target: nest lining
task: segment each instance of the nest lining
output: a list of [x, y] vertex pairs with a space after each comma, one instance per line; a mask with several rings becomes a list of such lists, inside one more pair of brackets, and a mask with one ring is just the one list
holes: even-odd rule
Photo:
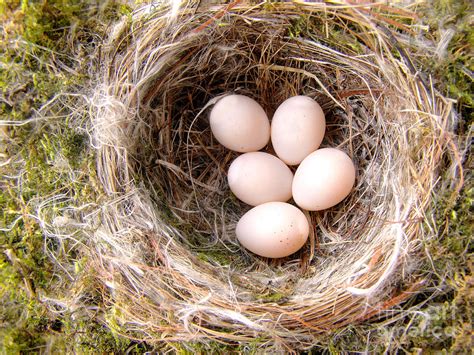
[[[310, 347], [319, 334], [369, 319], [400, 303], [421, 286], [420, 242], [432, 236], [427, 219], [441, 161], [449, 158], [451, 105], [413, 71], [393, 33], [357, 7], [287, 3], [255, 6], [240, 5], [223, 12], [219, 7], [202, 10], [189, 6], [172, 15], [167, 9], [140, 8], [131, 22], [125, 20], [116, 26], [104, 50], [102, 79], [95, 97], [93, 132], [98, 154], [98, 175], [111, 201], [100, 211], [100, 226], [91, 236], [95, 266], [110, 291], [110, 302], [119, 311], [124, 325], [149, 341], [204, 341], [212, 339], [229, 343], [252, 341], [288, 349]], [[254, 97], [271, 116], [280, 102], [293, 95], [308, 95], [320, 103], [326, 114], [327, 128], [322, 147], [337, 147], [348, 153], [357, 167], [356, 187], [348, 198], [329, 210], [307, 213], [312, 226], [310, 241], [301, 251], [285, 259], [271, 260], [257, 257], [238, 245], [234, 233], [235, 223], [250, 207], [233, 197], [227, 185], [226, 170], [237, 154], [224, 148], [212, 137], [208, 122], [209, 109], [219, 96], [233, 92]]]

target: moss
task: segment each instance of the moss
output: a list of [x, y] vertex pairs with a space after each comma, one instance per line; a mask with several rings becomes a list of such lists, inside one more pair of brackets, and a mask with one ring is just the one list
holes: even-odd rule
[[272, 292], [269, 292], [257, 294], [255, 296], [256, 299], [259, 299], [266, 303], [284, 303], [287, 299], [287, 295], [277, 292], [270, 291]]
[[438, 350], [446, 349], [450, 351], [469, 350], [468, 345], [461, 341], [471, 333], [472, 315], [471, 309], [473, 300], [474, 282], [472, 275], [472, 260], [474, 249], [472, 245], [472, 236], [474, 232], [474, 203], [474, 188], [471, 174], [468, 172], [466, 177], [468, 181], [457, 200], [453, 200], [451, 195], [441, 196], [436, 202], [437, 206], [436, 219], [440, 233], [439, 238], [426, 243], [426, 247], [431, 256], [432, 263], [425, 267], [434, 268], [435, 277], [433, 284], [444, 292], [440, 295], [431, 299], [429, 303], [421, 310], [420, 315], [413, 319], [412, 333], [408, 340], [411, 346], [418, 348]]
[[[11, 177], [1, 180], [0, 201], [0, 259], [0, 353], [41, 352], [46, 348], [76, 352], [110, 352], [128, 348], [131, 342], [117, 343], [114, 337], [97, 319], [89, 317], [82, 319], [65, 311], [59, 318], [42, 300], [42, 296], [63, 298], [69, 290], [61, 284], [62, 280], [68, 280], [68, 276], [53, 264], [44, 251], [45, 243], [50, 247], [54, 247], [55, 240], [45, 240], [37, 220], [34, 218], [37, 198], [62, 193], [81, 203], [97, 199], [96, 178], [93, 154], [88, 150], [85, 137], [70, 125], [70, 121], [58, 118], [45, 124], [40, 123], [11, 128], [2, 131], [2, 160], [6, 156], [11, 158], [12, 164], [0, 167], [2, 175]], [[39, 2], [0, 0], [0, 19], [2, 26], [0, 37], [0, 88], [3, 99], [0, 105], [0, 120], [22, 121], [33, 116], [34, 111], [59, 92], [69, 90], [87, 80], [87, 73], [81, 65], [85, 60], [81, 56], [91, 55], [86, 50], [94, 50], [93, 45], [79, 54], [71, 43], [80, 38], [83, 47], [97, 34], [103, 33], [104, 23], [118, 15], [116, 5], [112, 3], [102, 8], [75, 1], [43, 1]], [[76, 277], [81, 278], [81, 270], [78, 266]], [[74, 259], [74, 250], [67, 256]]]
[[346, 53], [360, 54], [364, 53], [364, 44], [359, 41], [353, 36], [348, 33], [351, 30], [358, 30], [350, 23], [343, 25], [342, 23], [338, 24], [330, 19], [331, 14], [323, 15], [319, 14], [316, 16], [309, 16], [301, 15], [291, 20], [287, 31], [290, 38], [308, 37], [314, 41], [319, 43], [321, 42], [332, 48], [338, 49]]
[[233, 344], [224, 344], [220, 342], [215, 341], [211, 341], [204, 343], [194, 342], [178, 343], [174, 342], [167, 345], [170, 348], [172, 348], [174, 353], [181, 355], [208, 354], [216, 354], [220, 355], [233, 354], [238, 354], [243, 353], [251, 355], [259, 353], [258, 348], [258, 344], [260, 344], [261, 338], [256, 337], [254, 341], [247, 344], [243, 345], [237, 343]]
[[30, 336], [38, 332], [44, 333], [48, 327], [49, 321], [48, 313], [46, 307], [36, 300], [35, 296], [35, 292], [38, 286], [35, 282], [44, 283], [44, 275], [38, 275], [35, 269], [28, 266], [32, 261], [32, 257], [26, 253], [17, 257], [12, 250], [7, 250], [8, 258], [0, 254], [0, 311], [2, 324], [7, 324], [14, 323], [16, 327], [4, 327], [0, 328], [0, 341], [3, 351], [7, 353], [15, 353], [33, 348], [44, 346], [45, 342], [44, 337]]
[[301, 16], [296, 18], [291, 21], [291, 25], [288, 29], [288, 31], [290, 38], [296, 38], [300, 37], [301, 33], [307, 32], [307, 28], [308, 18], [305, 16]]
[[440, 58], [425, 58], [425, 64], [422, 70], [431, 74], [436, 86], [447, 95], [457, 101], [456, 107], [458, 111], [464, 119], [462, 130], [466, 129], [473, 121], [473, 116], [474, 100], [472, 93], [474, 90], [474, 59], [472, 55], [472, 50], [474, 43], [474, 29], [471, 11], [471, 2], [467, 0], [438, 0], [433, 2], [433, 6], [429, 7], [423, 9], [421, 14], [428, 25], [433, 36], [434, 41], [439, 42], [443, 35], [452, 30], [452, 37], [447, 46], [446, 51]]
[[213, 263], [221, 266], [225, 266], [229, 265], [235, 261], [235, 258], [231, 255], [229, 251], [225, 250], [220, 251], [215, 249], [213, 250], [206, 250], [206, 252], [201, 252], [197, 254], [198, 258], [203, 261]]

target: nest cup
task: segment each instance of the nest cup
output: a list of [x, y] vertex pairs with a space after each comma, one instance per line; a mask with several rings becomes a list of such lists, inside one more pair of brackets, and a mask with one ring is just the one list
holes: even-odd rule
[[[450, 164], [451, 106], [417, 72], [398, 35], [383, 21], [371, 15], [373, 9], [317, 3], [267, 3], [254, 6], [233, 4], [223, 7], [201, 9], [190, 4], [174, 12], [167, 8], [143, 7], [117, 25], [104, 46], [99, 88], [95, 97], [93, 128], [99, 178], [108, 197], [98, 217], [100, 225], [90, 237], [95, 268], [109, 291], [107, 295], [126, 334], [149, 342], [206, 341], [216, 340], [230, 344], [251, 342], [282, 349], [310, 348], [322, 334], [373, 318], [406, 299], [423, 285], [421, 242], [433, 236], [430, 227], [431, 200], [441, 162]], [[271, 117], [278, 105], [292, 95], [308, 95], [320, 103], [326, 114], [327, 128], [322, 147], [339, 147], [352, 157], [357, 169], [356, 185], [349, 197], [329, 210], [306, 213], [312, 230], [308, 244], [297, 253], [284, 259], [270, 260], [253, 255], [238, 244], [234, 233], [236, 222], [250, 207], [237, 200], [230, 192], [226, 179], [227, 166], [238, 155], [219, 145], [210, 132], [208, 117], [212, 105], [221, 95], [232, 93], [244, 94], [257, 100]]]

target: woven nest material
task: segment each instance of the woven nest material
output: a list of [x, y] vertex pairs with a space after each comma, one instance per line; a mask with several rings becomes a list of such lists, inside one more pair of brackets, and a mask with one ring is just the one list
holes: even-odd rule
[[[406, 44], [411, 30], [408, 25], [389, 19], [394, 14], [408, 22], [414, 19], [410, 12], [388, 7], [286, 2], [288, 3], [238, 4], [201, 9], [191, 3], [177, 10], [145, 6], [116, 26], [103, 48], [102, 67], [94, 108], [93, 132], [98, 154], [98, 175], [109, 198], [98, 216], [101, 225], [90, 236], [90, 249], [97, 271], [110, 292], [108, 297], [122, 326], [144, 341], [159, 342], [215, 340], [230, 344], [250, 342], [276, 349], [304, 349], [312, 346], [322, 334], [377, 317], [422, 289], [426, 275], [422, 242], [437, 235], [431, 218], [433, 195], [450, 186], [457, 167], [456, 152], [451, 133], [454, 118], [450, 102], [438, 94], [423, 75], [417, 73]], [[322, 147], [337, 147], [348, 153], [357, 166], [357, 182], [352, 194], [340, 204], [325, 211], [306, 213], [312, 227], [309, 243], [297, 253], [285, 259], [271, 260], [252, 255], [237, 243], [234, 230], [237, 221], [250, 207], [237, 200], [230, 192], [226, 179], [227, 166], [238, 155], [219, 145], [210, 132], [208, 120], [209, 109], [221, 95], [235, 92], [255, 98], [271, 116], [280, 102], [293, 95], [308, 95], [319, 102], [326, 114], [327, 130]]]

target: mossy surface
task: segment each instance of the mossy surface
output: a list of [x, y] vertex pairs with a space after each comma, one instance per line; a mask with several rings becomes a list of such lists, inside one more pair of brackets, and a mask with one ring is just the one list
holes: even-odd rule
[[423, 71], [433, 74], [434, 84], [449, 97], [455, 99], [457, 111], [463, 116], [461, 129], [466, 130], [473, 121], [474, 95], [474, 58], [473, 54], [474, 40], [472, 5], [470, 1], [444, 0], [432, 1], [432, 5], [423, 9], [422, 15], [434, 36], [434, 40], [438, 43], [446, 43], [446, 45], [439, 45], [437, 56], [423, 59]]
[[[69, 255], [62, 255], [72, 263], [72, 279], [59, 269], [45, 250], [48, 246], [35, 214], [38, 198], [61, 194], [78, 204], [100, 199], [100, 190], [97, 185], [93, 151], [89, 148], [87, 136], [71, 124], [65, 115], [46, 122], [6, 128], [0, 126], [0, 157], [11, 162], [1, 167], [0, 213], [0, 348], [2, 353], [38, 352], [68, 352], [91, 353], [124, 352], [139, 353], [152, 349], [151, 345], [136, 343], [119, 335], [123, 329], [113, 329], [115, 314], [102, 303], [100, 286], [92, 276], [83, 274], [87, 259], [71, 250]], [[130, 7], [112, 2], [96, 5], [69, 0], [36, 1], [0, 0], [0, 7], [0, 91], [0, 120], [21, 122], [34, 117], [36, 110], [61, 91], [74, 91], [89, 82], [88, 60], [112, 21], [123, 15], [130, 15]], [[450, 196], [439, 196], [435, 217], [439, 236], [425, 244], [432, 261], [423, 266], [434, 271], [430, 289], [412, 302], [413, 312], [397, 321], [390, 322], [382, 320], [374, 325], [350, 326], [322, 339], [313, 352], [325, 350], [331, 353], [367, 350], [371, 352], [383, 351], [393, 345], [414, 353], [419, 349], [442, 350], [461, 353], [468, 350], [472, 321], [471, 313], [473, 288], [472, 267], [473, 204], [474, 188], [471, 175], [467, 172], [465, 177], [466, 183], [456, 201]], [[422, 71], [432, 74], [433, 84], [444, 94], [456, 100], [456, 108], [459, 113], [458, 134], [462, 136], [467, 134], [473, 121], [473, 55], [474, 34], [469, 1], [439, 0], [419, 9], [436, 42], [448, 34], [452, 38], [439, 58], [418, 57]], [[88, 308], [75, 312], [52, 305], [52, 300], [66, 300], [72, 282], [88, 290]], [[212, 351], [218, 353], [233, 351], [253, 353], [258, 346], [257, 339], [255, 344], [226, 346], [216, 343]], [[209, 352], [199, 344], [168, 344], [180, 354]], [[217, 253], [202, 254], [198, 257], [222, 266], [229, 265], [231, 261]], [[297, 37], [305, 30], [306, 22], [297, 19], [289, 35]], [[261, 296], [262, 302], [283, 302], [286, 296], [274, 293]], [[345, 43], [356, 52], [360, 51], [359, 43]], [[344, 30], [340, 32], [330, 37], [344, 39]], [[472, 165], [472, 161], [465, 161], [465, 166]]]
[[[94, 280], [82, 275], [81, 258], [72, 248], [65, 256], [77, 268], [71, 277], [58, 268], [46, 251], [58, 247], [53, 239], [46, 241], [35, 214], [40, 199], [59, 194], [78, 204], [97, 200], [98, 193], [93, 152], [89, 149], [87, 137], [69, 122], [67, 111], [46, 122], [34, 122], [20, 126], [0, 127], [0, 153], [2, 160], [10, 163], [1, 166], [0, 215], [0, 353], [12, 354], [19, 353], [110, 352], [133, 350], [135, 345], [128, 340], [115, 337], [94, 312], [63, 310], [59, 305], [62, 301], [67, 303], [68, 293], [74, 282], [83, 283], [84, 287], [95, 289]], [[95, 49], [93, 44], [104, 32], [108, 24], [126, 9], [112, 3], [101, 7], [75, 1], [5, 1], [0, 1], [0, 91], [0, 120], [24, 122], [33, 117], [42, 106], [60, 92], [74, 91], [89, 80], [85, 60]], [[99, 292], [94, 297], [96, 306], [102, 307]], [[55, 207], [62, 207], [60, 202]]]

